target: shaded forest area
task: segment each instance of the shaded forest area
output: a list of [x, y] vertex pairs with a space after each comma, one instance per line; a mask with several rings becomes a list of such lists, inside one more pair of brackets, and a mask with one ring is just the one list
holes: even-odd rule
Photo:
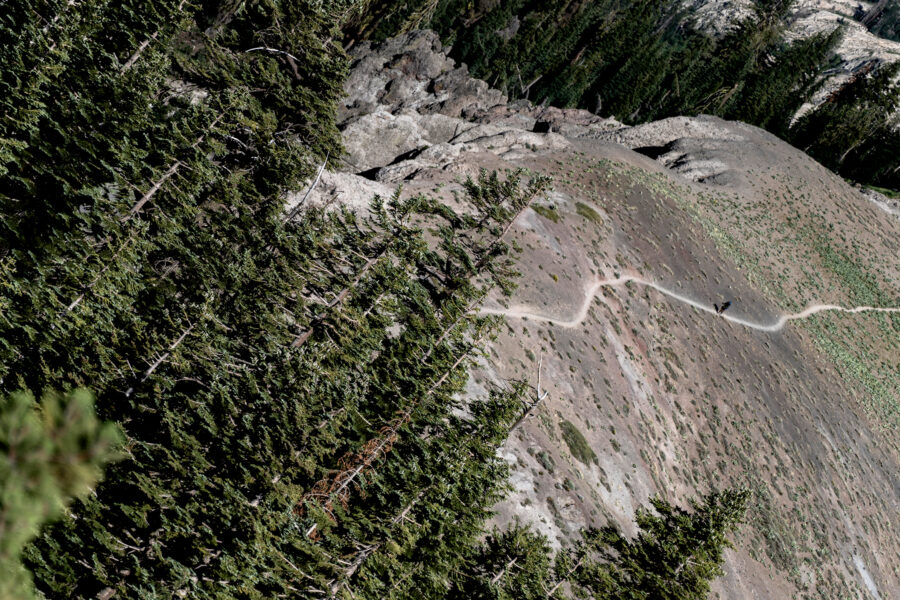
[[359, 4], [308, 0], [243, 2], [33, 0], [0, 6], [0, 201], [0, 598], [93, 598], [558, 598], [593, 596], [703, 598], [719, 573], [728, 535], [744, 515], [746, 492], [711, 492], [683, 510], [659, 499], [636, 515], [641, 534], [630, 540], [612, 527], [585, 531], [578, 545], [552, 553], [546, 539], [523, 527], [486, 532], [491, 507], [506, 491], [507, 467], [496, 451], [533, 403], [528, 385], [513, 381], [462, 407], [458, 395], [498, 321], [471, 312], [491, 289], [509, 292], [515, 284], [514, 249], [503, 239], [513, 219], [548, 187], [539, 175], [485, 173], [465, 185], [465, 211], [457, 212], [429, 198], [374, 198], [367, 214], [285, 205], [285, 193], [302, 188], [342, 148], [334, 119], [349, 61], [338, 41]]
[[860, 6], [857, 10], [854, 18], [867, 28], [874, 34], [884, 38], [900, 42], [900, 4], [886, 0], [878, 0], [869, 10], [865, 10]]
[[[373, 0], [347, 27], [348, 36], [389, 37], [399, 31], [428, 26], [439, 32], [456, 59], [467, 64], [474, 75], [516, 97], [526, 97], [536, 103], [582, 108], [632, 124], [681, 115], [711, 114], [760, 126], [795, 145], [844, 177], [865, 184], [900, 190], [900, 135], [897, 118], [900, 101], [897, 66], [872, 62], [862, 67], [816, 109], [793, 118], [818, 90], [837, 63], [834, 52], [842, 33], [840, 29], [788, 43], [783, 36], [794, 0], [756, 0], [753, 15], [717, 39], [688, 25], [682, 2], [675, 0], [508, 0], [482, 3], [465, 0], [391, 1]], [[873, 32], [888, 36], [900, 15], [896, 4], [887, 3], [868, 23]]]

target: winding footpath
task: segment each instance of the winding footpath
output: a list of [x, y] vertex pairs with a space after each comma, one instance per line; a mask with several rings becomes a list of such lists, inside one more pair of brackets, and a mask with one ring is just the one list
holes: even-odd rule
[[851, 308], [827, 304], [815, 304], [798, 313], [783, 315], [771, 323], [759, 323], [726, 314], [719, 314], [707, 303], [702, 303], [656, 283], [634, 276], [627, 275], [609, 279], [596, 280], [586, 291], [586, 295], [577, 313], [571, 318], [558, 318], [535, 312], [530, 308], [523, 306], [516, 306], [508, 309], [494, 308], [481, 308], [478, 312], [482, 315], [500, 315], [513, 318], [522, 318], [551, 324], [566, 328], [575, 328], [584, 321], [595, 298], [602, 288], [623, 285], [630, 282], [653, 288], [663, 294], [700, 310], [743, 326], [763, 332], [778, 332], [790, 321], [802, 319], [821, 312], [834, 311], [849, 313], [874, 312], [900, 313], [900, 308], [889, 308], [861, 306]]

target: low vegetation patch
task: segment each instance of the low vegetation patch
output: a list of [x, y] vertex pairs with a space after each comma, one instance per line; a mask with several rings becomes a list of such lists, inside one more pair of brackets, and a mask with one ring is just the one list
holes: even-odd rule
[[597, 211], [588, 205], [582, 202], [576, 202], [576, 213], [599, 226], [603, 226], [603, 219]]
[[568, 446], [573, 456], [585, 464], [597, 463], [597, 456], [590, 447], [587, 440], [576, 426], [567, 420], [563, 420], [560, 424], [563, 438]]
[[900, 198], [900, 190], [889, 189], [887, 188], [868, 185], [866, 188], [877, 192], [887, 197], [892, 198]]
[[534, 204], [532, 207], [535, 212], [545, 218], [555, 223], [559, 222], [561, 217], [554, 206], [547, 206]]

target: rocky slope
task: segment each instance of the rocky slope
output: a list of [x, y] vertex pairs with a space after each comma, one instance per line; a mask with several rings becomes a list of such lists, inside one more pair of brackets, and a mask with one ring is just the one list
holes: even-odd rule
[[[709, 117], [672, 119], [631, 128], [586, 112], [511, 103], [450, 61], [433, 33], [415, 32], [381, 44], [359, 46], [340, 119], [347, 151], [341, 170], [325, 173], [308, 200], [320, 204], [339, 202], [364, 207], [372, 195], [429, 193], [454, 202], [462, 179], [483, 169], [525, 169], [554, 177], [553, 191], [519, 218], [510, 234], [521, 247], [521, 289], [507, 302], [492, 298], [486, 307], [509, 316], [469, 385], [473, 393], [513, 377], [541, 383], [548, 396], [502, 450], [512, 469], [510, 497], [497, 508], [499, 525], [516, 519], [531, 523], [557, 545], [585, 525], [614, 520], [630, 531], [634, 509], [656, 493], [678, 502], [716, 488], [740, 485], [754, 490], [754, 501], [715, 589], [722, 598], [900, 597], [900, 459], [900, 318], [889, 313], [822, 313], [790, 321], [779, 331], [765, 326], [812, 304], [900, 306], [900, 220], [809, 158], [761, 129]], [[711, 303], [730, 300], [729, 319], [716, 316]], [[636, 279], [630, 283], [609, 281], [623, 274]]]
[[[894, 62], [900, 59], [900, 43], [881, 38], [871, 33], [853, 17], [858, 11], [865, 12], [873, 6], [874, 2], [859, 2], [855, 0], [798, 0], [795, 4], [787, 34], [789, 39], [799, 37], [803, 38], [830, 31], [841, 26], [845, 28], [845, 36], [836, 51], [841, 61], [834, 69], [826, 89], [815, 98], [817, 104], [853, 73], [871, 61]], [[694, 21], [703, 29], [721, 33], [733, 24], [751, 15], [752, 0], [690, 0], [685, 4], [690, 10]]]

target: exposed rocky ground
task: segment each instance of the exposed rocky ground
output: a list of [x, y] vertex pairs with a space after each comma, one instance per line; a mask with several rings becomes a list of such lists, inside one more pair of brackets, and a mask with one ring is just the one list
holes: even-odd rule
[[[584, 525], [615, 521], [631, 531], [633, 511], [655, 493], [680, 502], [714, 488], [741, 485], [754, 491], [754, 501], [715, 589], [722, 598], [900, 598], [900, 320], [887, 315], [823, 313], [771, 333], [756, 331], [696, 309], [646, 286], [604, 287], [584, 321], [572, 327], [510, 317], [470, 384], [472, 392], [513, 377], [536, 382], [539, 364], [547, 398], [502, 449], [513, 470], [510, 497], [498, 507], [498, 524], [517, 519], [531, 523], [557, 545]], [[709, 117], [676, 118], [631, 128], [580, 110], [544, 108], [507, 100], [448, 59], [434, 33], [414, 32], [376, 47], [359, 46], [341, 118], [347, 154], [340, 172], [324, 174], [309, 200], [365, 206], [373, 193], [434, 194], [452, 202], [462, 179], [483, 169], [526, 169], [554, 177], [553, 192], [521, 216], [510, 233], [521, 248], [521, 287], [509, 301], [490, 300], [491, 307], [513, 306], [564, 320], [579, 310], [587, 288], [598, 279], [633, 273], [703, 304], [732, 300], [731, 315], [764, 323], [813, 303], [900, 306], [900, 221], [805, 155], [758, 128]]]
[[[858, 11], [865, 12], [873, 6], [874, 2], [861, 2], [854, 0], [798, 0], [794, 6], [791, 25], [788, 31], [789, 36], [809, 37], [818, 33], [830, 31], [839, 26], [846, 26], [846, 34], [837, 51], [843, 62], [840, 70], [849, 71], [857, 69], [864, 63], [873, 59], [890, 62], [900, 60], [900, 43], [881, 38], [871, 33], [853, 17]], [[702, 28], [721, 33], [734, 24], [751, 15], [750, 7], [753, 0], [689, 0], [685, 3], [691, 10], [692, 17]]]
[[[691, 18], [705, 29], [721, 33], [728, 29], [731, 25], [751, 15], [753, 0], [685, 0], [684, 5], [690, 12]], [[873, 6], [875, 2], [862, 2], [854, 0], [797, 0], [793, 8], [794, 14], [799, 18], [803, 18], [819, 13], [827, 13], [847, 21], [852, 20], [858, 10], [866, 11]]]
[[900, 200], [888, 197], [877, 191], [869, 189], [865, 189], [861, 192], [874, 203], [878, 207], [885, 212], [892, 215], [898, 219], [900, 219]]

